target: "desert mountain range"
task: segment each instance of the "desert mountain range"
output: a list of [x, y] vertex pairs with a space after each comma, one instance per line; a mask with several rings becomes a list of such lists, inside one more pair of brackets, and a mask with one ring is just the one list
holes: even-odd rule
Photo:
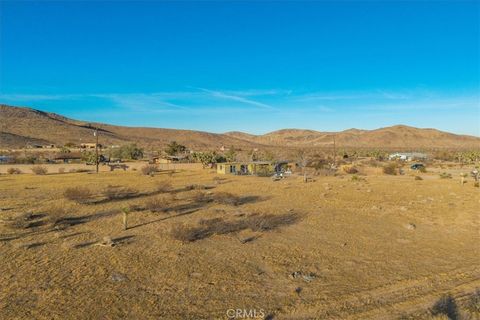
[[88, 142], [93, 142], [92, 127], [98, 127], [100, 132], [100, 143], [107, 145], [116, 145], [134, 142], [146, 148], [160, 148], [174, 140], [194, 150], [211, 149], [217, 149], [221, 146], [234, 146], [240, 148], [283, 147], [328, 147], [332, 146], [334, 136], [338, 146], [345, 148], [370, 148], [431, 149], [435, 148], [480, 149], [480, 138], [466, 135], [459, 135], [432, 129], [423, 129], [402, 125], [370, 130], [351, 129], [338, 132], [321, 132], [312, 130], [294, 129], [284, 129], [261, 135], [254, 135], [242, 132], [229, 132], [221, 134], [189, 130], [137, 127], [129, 127], [98, 123], [93, 123], [67, 118], [58, 114], [45, 112], [29, 108], [0, 105], [0, 148], [22, 148], [29, 144], [48, 144], [63, 145], [70, 142], [77, 144]]

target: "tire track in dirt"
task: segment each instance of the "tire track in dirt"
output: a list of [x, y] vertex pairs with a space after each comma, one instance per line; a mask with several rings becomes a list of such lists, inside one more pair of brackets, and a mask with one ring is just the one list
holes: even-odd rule
[[445, 273], [437, 274], [422, 278], [401, 281], [388, 285], [339, 297], [328, 301], [314, 301], [310, 300], [296, 306], [294, 314], [297, 316], [318, 319], [382, 319], [395, 318], [394, 313], [398, 316], [422, 309], [427, 309], [445, 293], [461, 295], [480, 287], [480, 270], [476, 267], [458, 269]]

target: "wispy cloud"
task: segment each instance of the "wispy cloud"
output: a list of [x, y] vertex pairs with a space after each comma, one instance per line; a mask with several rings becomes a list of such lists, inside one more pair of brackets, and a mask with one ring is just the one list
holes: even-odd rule
[[82, 103], [87, 108], [100, 105], [123, 110], [147, 114], [158, 113], [180, 113], [205, 114], [217, 112], [239, 112], [248, 107], [253, 107], [252, 112], [265, 112], [286, 114], [292, 112], [302, 113], [317, 112], [342, 113], [369, 112], [379, 111], [386, 112], [405, 112], [437, 109], [442, 110], [452, 110], [460, 108], [467, 110], [479, 107], [479, 94], [461, 95], [449, 95], [422, 90], [414, 90], [392, 91], [379, 89], [360, 92], [295, 92], [291, 90], [271, 89], [254, 90], [224, 91], [190, 87], [191, 90], [172, 92], [133, 93], [96, 93], [74, 94], [24, 94], [18, 93], [0, 94], [0, 102], [16, 104], [33, 104], [41, 102], [45, 105], [49, 103], [65, 104], [65, 108], [74, 103]]
[[142, 112], [167, 112], [183, 110], [189, 110], [189, 108], [181, 105], [170, 102], [162, 94], [98, 94], [92, 96], [99, 98], [107, 99], [113, 102], [119, 107], [128, 109], [133, 111]]
[[211, 90], [202, 88], [197, 88], [202, 91], [210, 94], [214, 97], [224, 99], [236, 101], [249, 105], [250, 105], [267, 109], [276, 109], [272, 106], [261, 102], [246, 98], [242, 96], [238, 95], [228, 94], [224, 92]]
[[374, 99], [381, 100], [405, 100], [410, 99], [413, 97], [411, 93], [407, 92], [398, 92], [383, 90], [370, 90], [372, 91], [354, 92], [311, 92], [303, 94], [295, 95], [299, 101], [314, 101], [318, 100], [333, 101], [358, 100]]
[[0, 99], [3, 101], [16, 101], [20, 102], [29, 101], [45, 101], [64, 100], [73, 99], [86, 96], [85, 95], [69, 94], [0, 94]]

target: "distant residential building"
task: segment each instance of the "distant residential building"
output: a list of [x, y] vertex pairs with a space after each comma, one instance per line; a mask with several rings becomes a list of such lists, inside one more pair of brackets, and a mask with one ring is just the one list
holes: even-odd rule
[[424, 153], [415, 152], [411, 152], [409, 153], [394, 153], [389, 155], [389, 160], [398, 160], [407, 161], [424, 160], [428, 158], [428, 155]]
[[159, 164], [166, 164], [173, 163], [184, 162], [188, 159], [188, 155], [182, 155], [178, 156], [169, 156], [157, 157], [153, 157], [150, 162], [152, 163]]
[[57, 147], [53, 144], [44, 145], [38, 144], [31, 144], [27, 145], [27, 148], [33, 148], [38, 149], [42, 148], [47, 149], [51, 149]]
[[[95, 149], [97, 145], [96, 143], [82, 143], [80, 146], [80, 148], [85, 149]], [[102, 148], [102, 145], [100, 144], [98, 144], [98, 148]]]
[[273, 174], [276, 166], [274, 162], [264, 161], [253, 161], [251, 162], [233, 162], [217, 163], [217, 173], [222, 174], [247, 175], [252, 175], [262, 173], [269, 172]]

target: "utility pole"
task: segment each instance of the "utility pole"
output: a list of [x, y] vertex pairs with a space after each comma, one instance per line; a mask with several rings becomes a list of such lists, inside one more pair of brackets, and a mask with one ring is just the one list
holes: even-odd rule
[[98, 128], [99, 127], [95, 128], [94, 135], [96, 138], [95, 148], [96, 164], [96, 172], [98, 175], [99, 169], [99, 163], [98, 146]]

